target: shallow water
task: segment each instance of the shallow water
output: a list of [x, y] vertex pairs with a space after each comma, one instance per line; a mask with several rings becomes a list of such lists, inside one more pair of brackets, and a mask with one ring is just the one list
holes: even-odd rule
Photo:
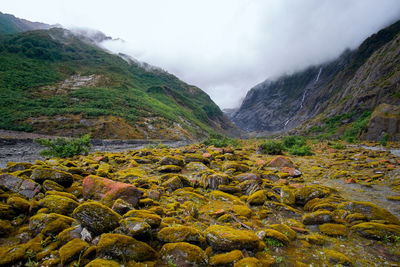
[[398, 217], [400, 218], [400, 203], [395, 201], [390, 201], [386, 199], [386, 197], [399, 194], [391, 190], [389, 186], [385, 185], [375, 185], [367, 186], [359, 184], [354, 183], [350, 184], [346, 184], [345, 180], [338, 179], [334, 179], [330, 180], [326, 179], [327, 180], [320, 180], [319, 184], [331, 187], [337, 189], [340, 195], [349, 200], [358, 201], [365, 201], [374, 203], [379, 206], [387, 209]]

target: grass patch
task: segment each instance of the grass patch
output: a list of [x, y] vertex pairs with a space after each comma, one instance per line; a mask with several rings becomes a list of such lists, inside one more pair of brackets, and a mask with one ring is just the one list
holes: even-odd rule
[[203, 142], [204, 145], [210, 146], [212, 145], [216, 147], [229, 147], [227, 146], [239, 147], [240, 145], [237, 139], [228, 138], [228, 137], [218, 134], [213, 133], [204, 141]]
[[64, 158], [82, 154], [86, 155], [89, 153], [91, 146], [90, 139], [90, 135], [85, 135], [80, 138], [73, 139], [59, 138], [53, 139], [55, 140], [42, 138], [34, 140], [39, 144], [48, 148], [40, 151], [40, 155], [48, 157], [60, 157]]

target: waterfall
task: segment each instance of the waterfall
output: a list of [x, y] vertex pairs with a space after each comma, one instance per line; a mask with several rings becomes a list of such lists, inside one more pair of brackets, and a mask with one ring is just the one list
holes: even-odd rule
[[319, 79], [322, 69], [322, 67], [320, 67], [319, 72], [316, 79], [314, 83], [317, 83]]

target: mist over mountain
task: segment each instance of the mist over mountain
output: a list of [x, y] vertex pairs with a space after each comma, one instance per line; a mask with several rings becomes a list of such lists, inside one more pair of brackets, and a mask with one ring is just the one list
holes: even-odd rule
[[[396, 0], [353, 0], [323, 1], [317, 0], [295, 1], [286, 0], [278, 1], [244, 1], [240, 0], [202, 1], [187, 1], [183, 0], [161, 1], [154, 0], [144, 1], [124, 1], [120, 3], [112, 3], [100, 1], [80, 1], [56, 2], [47, 0], [29, 1], [19, 1], [3, 0], [1, 9], [12, 14], [35, 21], [42, 21], [51, 24], [60, 23], [68, 28], [81, 27], [97, 29], [114, 38], [121, 38], [125, 42], [106, 42], [105, 46], [115, 53], [124, 53], [140, 61], [160, 67], [187, 82], [204, 89], [221, 108], [231, 108], [240, 106], [240, 101], [253, 86], [267, 79], [275, 79], [284, 74], [289, 74], [312, 65], [317, 65], [336, 58], [348, 48], [355, 49], [364, 40], [373, 33], [395, 21], [400, 13], [400, 3]], [[39, 8], [46, 5], [46, 9]]]

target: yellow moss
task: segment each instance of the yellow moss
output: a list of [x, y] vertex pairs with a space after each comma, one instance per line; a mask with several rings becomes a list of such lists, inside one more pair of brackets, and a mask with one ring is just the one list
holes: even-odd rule
[[397, 217], [387, 210], [383, 208], [381, 208], [374, 204], [370, 202], [354, 201], [350, 201], [352, 202], [345, 202], [339, 205], [337, 209], [343, 209], [351, 212], [352, 213], [361, 213], [365, 215], [369, 220], [384, 220], [389, 223], [394, 224], [400, 224], [400, 220]]
[[118, 171], [115, 175], [118, 177], [125, 179], [132, 178], [132, 179], [141, 178], [145, 176], [146, 176], [146, 172], [143, 170], [139, 168], [126, 168], [128, 169], [123, 169]]
[[89, 247], [89, 244], [79, 238], [76, 238], [70, 241], [59, 249], [59, 253], [61, 262], [61, 264], [65, 265], [67, 263], [79, 257], [79, 255], [83, 254], [85, 250]]
[[234, 267], [263, 267], [263, 265], [261, 261], [256, 258], [252, 257], [248, 257], [240, 260], [234, 264]]
[[40, 204], [47, 208], [48, 208], [49, 212], [53, 213], [57, 213], [65, 215], [68, 215], [72, 213], [75, 208], [79, 205], [76, 201], [72, 200], [71, 198], [58, 195], [48, 195], [42, 200], [41, 200]]
[[332, 213], [329, 211], [324, 210], [320, 210], [318, 211], [306, 214], [302, 217], [302, 223], [306, 225], [315, 224], [321, 224], [329, 222], [332, 220]]
[[78, 202], [78, 200], [76, 196], [70, 193], [65, 192], [53, 191], [46, 191], [45, 195], [47, 196], [48, 195], [55, 195], [69, 198], [77, 202]]
[[151, 260], [156, 258], [156, 252], [147, 244], [125, 235], [117, 234], [106, 233], [101, 235], [99, 242], [96, 249], [97, 255], [104, 256], [102, 257], [109, 256], [120, 260], [129, 261], [129, 260], [142, 261]]
[[247, 202], [251, 205], [263, 205], [266, 200], [267, 202], [267, 191], [265, 190], [260, 190], [252, 194], [248, 197]]
[[41, 232], [45, 235], [55, 235], [64, 230], [70, 227], [72, 223], [77, 222], [73, 218], [54, 213], [44, 214], [41, 213], [31, 217], [29, 223], [29, 230], [36, 234]]
[[290, 242], [287, 236], [280, 232], [276, 230], [272, 229], [263, 229], [265, 230], [261, 230], [256, 233], [258, 237], [262, 240], [268, 239], [272, 239], [277, 241], [283, 244], [284, 245], [288, 245]]
[[241, 251], [239, 250], [234, 250], [232, 251], [227, 253], [221, 254], [216, 255], [210, 258], [209, 263], [212, 266], [218, 266], [222, 265], [233, 264], [235, 263], [244, 257]]
[[269, 225], [269, 227], [280, 232], [285, 235], [291, 240], [294, 240], [296, 237], [297, 233], [288, 226], [284, 224], [271, 224], [273, 225]]
[[[187, 265], [192, 266], [201, 266], [206, 265], [207, 259], [205, 252], [199, 247], [185, 242], [180, 242], [176, 243], [168, 243], [163, 246], [160, 251], [161, 258], [165, 263], [169, 264], [171, 260], [179, 262], [185, 262], [185, 267], [187, 263]], [[177, 259], [178, 256], [181, 259]]]
[[170, 243], [183, 242], [196, 243], [203, 244], [205, 243], [205, 239], [202, 233], [198, 230], [192, 227], [184, 226], [178, 226], [176, 227], [166, 227], [160, 230], [157, 236], [160, 241]]
[[237, 204], [240, 205], [244, 203], [237, 197], [232, 195], [218, 190], [215, 190], [210, 193], [210, 198], [213, 200], [218, 200], [225, 201], [229, 202], [233, 204]]
[[346, 228], [344, 225], [338, 224], [326, 223], [319, 226], [319, 230], [324, 234], [331, 236], [346, 236], [347, 234]]
[[319, 245], [324, 245], [326, 238], [324, 236], [317, 234], [310, 234], [312, 235], [307, 235], [301, 238], [304, 239], [308, 242], [312, 244]]
[[347, 266], [349, 266], [353, 265], [353, 264], [352, 260], [343, 254], [337, 251], [332, 250], [328, 249], [324, 249], [323, 251], [328, 262], [332, 264], [339, 264]]
[[256, 258], [259, 259], [262, 264], [262, 266], [268, 267], [273, 266], [273, 265], [275, 262], [275, 258], [268, 253], [266, 252], [257, 252], [256, 254]]
[[124, 215], [124, 218], [131, 217], [141, 218], [153, 228], [155, 228], [159, 226], [162, 220], [160, 216], [156, 214], [146, 210], [131, 210]]
[[252, 210], [245, 205], [233, 205], [231, 209], [234, 214], [238, 216], [242, 216], [245, 217], [250, 218], [252, 214]]
[[118, 262], [111, 260], [100, 259], [96, 259], [88, 263], [85, 267], [119, 267], [121, 266]]
[[30, 203], [26, 200], [20, 197], [16, 196], [12, 196], [7, 199], [7, 204], [11, 206], [15, 209], [21, 212], [26, 212], [28, 211], [30, 207]]
[[393, 241], [398, 239], [400, 236], [400, 226], [398, 225], [384, 224], [369, 222], [365, 222], [353, 226], [351, 229], [352, 230], [357, 233], [365, 237], [375, 239], [381, 240], [386, 239]]
[[245, 230], [240, 230], [227, 226], [216, 225], [212, 225], [207, 228], [204, 232], [208, 243], [210, 244], [212, 248], [217, 250], [228, 251], [234, 249], [247, 249], [252, 250], [258, 248], [259, 239], [258, 238], [253, 231]]

